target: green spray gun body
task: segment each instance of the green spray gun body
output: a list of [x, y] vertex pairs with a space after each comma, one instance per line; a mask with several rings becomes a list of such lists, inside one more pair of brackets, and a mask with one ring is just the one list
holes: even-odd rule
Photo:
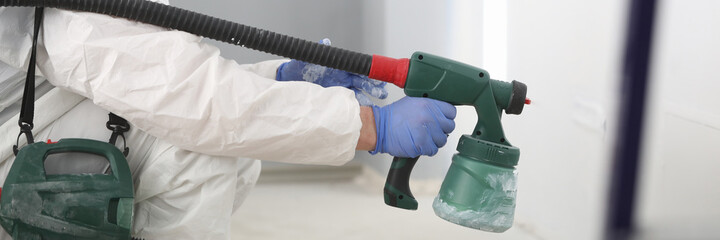
[[[511, 145], [505, 137], [500, 119], [503, 110], [509, 114], [520, 114], [526, 102], [526, 85], [516, 81], [511, 83], [493, 80], [485, 70], [444, 58], [421, 52], [417, 52], [410, 58], [405, 87], [406, 96], [425, 97], [443, 101], [456, 105], [472, 105], [478, 114], [478, 121], [472, 133], [462, 136], [457, 146], [458, 153], [453, 156], [452, 163], [433, 206], [437, 215], [451, 222], [472, 228], [495, 232], [503, 232], [511, 227], [514, 215], [516, 186], [515, 181], [516, 177], [515, 168], [519, 159], [519, 149]], [[417, 209], [417, 202], [410, 192], [409, 185], [409, 177], [417, 158], [397, 158], [393, 160], [384, 191], [385, 201], [388, 205], [408, 209]]]

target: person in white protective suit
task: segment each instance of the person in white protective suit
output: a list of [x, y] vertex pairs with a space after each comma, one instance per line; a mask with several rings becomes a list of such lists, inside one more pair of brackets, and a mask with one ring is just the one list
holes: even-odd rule
[[[308, 66], [296, 61], [280, 60], [244, 65], [220, 57], [217, 49], [200, 41], [200, 37], [183, 32], [170, 30], [98, 14], [46, 9], [38, 41], [36, 98], [34, 135], [36, 140], [71, 138], [85, 138], [107, 141], [111, 132], [104, 127], [109, 111], [129, 120], [132, 130], [125, 134], [130, 153], [127, 157], [135, 186], [135, 211], [132, 236], [149, 239], [229, 239], [231, 215], [240, 205], [258, 178], [261, 160], [308, 164], [341, 165], [352, 159], [357, 149], [403, 156], [433, 155], [445, 142], [454, 125], [455, 109], [449, 104], [427, 99], [406, 98], [385, 107], [362, 107], [349, 88], [322, 86], [301, 81], [284, 81], [290, 78], [302, 78]], [[34, 10], [30, 8], [0, 8], [0, 146], [0, 185], [4, 182], [14, 160], [12, 149], [18, 135], [17, 117], [31, 47]], [[2, 229], [0, 239], [11, 239]], [[24, 138], [20, 138], [20, 147], [25, 145]]]

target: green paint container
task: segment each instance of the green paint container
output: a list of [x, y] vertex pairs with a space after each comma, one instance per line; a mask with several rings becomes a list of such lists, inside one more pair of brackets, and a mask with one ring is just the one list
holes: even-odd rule
[[458, 146], [458, 153], [453, 156], [451, 165], [441, 187], [440, 191], [433, 204], [436, 215], [450, 222], [472, 228], [492, 232], [503, 232], [510, 228], [513, 224], [516, 201], [516, 191], [517, 173], [514, 167], [517, 163], [520, 151], [515, 147], [501, 145], [488, 142], [475, 138], [469, 135], [464, 135], [461, 139]]

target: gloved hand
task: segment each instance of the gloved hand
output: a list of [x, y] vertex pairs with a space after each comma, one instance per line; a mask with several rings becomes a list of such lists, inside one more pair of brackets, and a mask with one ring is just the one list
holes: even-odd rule
[[[283, 81], [305, 81], [315, 83], [324, 87], [340, 86], [353, 90], [360, 105], [365, 106], [373, 105], [370, 97], [381, 99], [386, 98], [388, 94], [384, 87], [387, 83], [367, 78], [368, 77], [330, 68], [295, 60], [290, 61], [281, 65], [278, 69], [276, 80]], [[321, 44], [330, 45], [330, 39], [322, 39]]]
[[405, 97], [400, 100], [389, 105], [382, 107], [372, 106], [375, 119], [377, 135], [377, 141], [375, 149], [371, 154], [380, 152], [389, 154], [397, 157], [416, 157], [420, 155], [426, 155], [431, 156], [437, 153], [439, 148], [445, 145], [447, 141], [448, 134], [454, 130], [455, 126], [454, 119], [457, 113], [455, 107], [448, 103], [426, 98]]

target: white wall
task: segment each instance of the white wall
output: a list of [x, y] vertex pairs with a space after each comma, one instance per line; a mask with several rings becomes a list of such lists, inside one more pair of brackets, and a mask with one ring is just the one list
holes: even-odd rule
[[641, 194], [637, 205], [640, 211], [637, 220], [643, 239], [720, 239], [720, 102], [717, 97], [720, 90], [720, 17], [720, 2], [709, 0], [668, 0], [660, 1], [655, 39], [651, 89], [653, 90], [648, 102], [651, 108], [648, 114], [648, 126], [645, 137], [646, 143], [642, 165], [644, 175], [641, 182]]
[[516, 222], [544, 239], [599, 239], [602, 233], [607, 195], [608, 170], [611, 154], [616, 115], [617, 84], [620, 78], [621, 55], [625, 24], [626, 0], [596, 1], [553, 0], [543, 1], [518, 0], [508, 2], [508, 77], [528, 84], [528, 95], [534, 102], [526, 108], [521, 116], [505, 118], [505, 128], [512, 142], [521, 149], [519, 171]]

